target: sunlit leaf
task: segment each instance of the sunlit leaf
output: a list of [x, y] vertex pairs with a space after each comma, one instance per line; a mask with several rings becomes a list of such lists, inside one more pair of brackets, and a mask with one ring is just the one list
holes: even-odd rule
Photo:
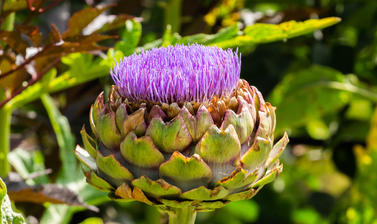
[[133, 53], [139, 42], [141, 37], [141, 34], [142, 30], [140, 22], [139, 22], [135, 20], [127, 20], [125, 23], [125, 28], [121, 35], [121, 37], [122, 41], [117, 42], [115, 46], [115, 49], [122, 51], [125, 56], [127, 56]]
[[218, 33], [211, 35], [210, 36], [208, 39], [203, 42], [203, 44], [208, 45], [219, 43], [219, 42], [231, 39], [235, 37], [240, 34], [239, 24], [234, 24], [234, 25], [221, 29]]
[[93, 217], [85, 219], [83, 222], [79, 223], [81, 224], [103, 224], [103, 222], [101, 218]]
[[251, 38], [250, 40], [255, 43], [260, 43], [276, 41], [280, 40], [284, 40], [302, 35], [313, 32], [313, 31], [325, 28], [333, 25], [340, 22], [340, 18], [332, 17], [321, 19], [310, 19], [302, 22], [290, 21], [275, 25], [276, 24], [263, 24], [259, 23], [249, 26], [247, 26], [244, 30], [245, 35]]
[[21, 224], [25, 223], [25, 221], [21, 214], [17, 213], [12, 210], [11, 204], [8, 196], [6, 186], [0, 177], [0, 219], [1, 223], [6, 224], [12, 223], [13, 224]]
[[330, 137], [330, 131], [328, 125], [322, 120], [318, 118], [317, 119], [313, 119], [309, 120], [306, 124], [306, 129], [309, 135], [314, 139], [324, 140]]
[[39, 150], [32, 151], [28, 151], [21, 148], [17, 148], [8, 153], [8, 158], [9, 162], [17, 172], [23, 179], [27, 179], [27, 184], [43, 184], [48, 183], [47, 175], [42, 175], [32, 179], [28, 178], [30, 174], [37, 172], [41, 172], [45, 171], [44, 161], [43, 154]]
[[316, 30], [325, 28], [333, 25], [341, 21], [340, 19], [335, 17], [328, 17], [330, 18], [318, 19], [313, 19], [307, 20], [303, 22], [290, 21], [275, 25], [276, 24], [265, 24], [259, 23], [249, 26], [244, 29], [244, 35], [241, 35], [234, 38], [217, 43], [216, 45], [223, 48], [235, 47], [239, 47], [263, 43], [272, 42], [281, 40], [285, 40], [312, 32]]

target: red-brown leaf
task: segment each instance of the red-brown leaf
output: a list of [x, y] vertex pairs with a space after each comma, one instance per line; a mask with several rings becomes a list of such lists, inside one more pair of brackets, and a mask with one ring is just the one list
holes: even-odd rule
[[35, 47], [39, 47], [41, 43], [42, 39], [42, 35], [39, 31], [39, 28], [35, 26], [23, 25], [17, 25], [16, 28], [18, 30], [27, 36], [31, 41]]
[[19, 182], [7, 182], [8, 190], [8, 194], [11, 200], [15, 202], [29, 202], [38, 204], [42, 204], [46, 202], [57, 204], [64, 204], [77, 206], [81, 206], [94, 211], [98, 211], [98, 208], [86, 204], [79, 198], [77, 194], [67, 188], [62, 187], [54, 184], [38, 185], [30, 186], [26, 185], [23, 181]]
[[63, 34], [63, 39], [69, 38], [77, 35], [81, 34], [82, 30], [91, 22], [98, 16], [103, 12], [110, 7], [111, 7], [111, 5], [107, 5], [99, 8], [86, 8], [75, 13], [72, 16], [69, 20], [68, 24], [68, 28]]
[[19, 32], [15, 31], [1, 31], [0, 34], [0, 40], [4, 41], [7, 44], [18, 53], [25, 55], [26, 51], [26, 49], [28, 46], [27, 42], [21, 38], [21, 34]]
[[45, 45], [48, 45], [54, 43], [58, 43], [62, 41], [62, 37], [59, 31], [55, 25], [56, 24], [52, 24], [50, 25], [51, 27], [51, 31], [48, 35], [45, 42]]
[[119, 28], [123, 26], [124, 26], [126, 20], [133, 19], [136, 17], [130, 15], [124, 14], [119, 14], [121, 15], [116, 15], [115, 19], [113, 21], [106, 23], [100, 28], [94, 31], [93, 33], [101, 33], [115, 29]]

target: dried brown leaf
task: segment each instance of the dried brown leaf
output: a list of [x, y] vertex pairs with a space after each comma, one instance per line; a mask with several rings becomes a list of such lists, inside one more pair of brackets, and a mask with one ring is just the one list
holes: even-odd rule
[[7, 44], [18, 53], [25, 55], [26, 51], [26, 49], [28, 46], [27, 42], [21, 38], [21, 34], [19, 32], [15, 31], [1, 31], [0, 34], [0, 40], [4, 41]]
[[58, 43], [62, 41], [62, 37], [59, 31], [55, 25], [56, 24], [52, 24], [50, 25], [51, 27], [51, 31], [48, 35], [45, 41], [45, 45], [47, 46], [47, 45], [55, 43]]
[[132, 19], [136, 18], [130, 15], [124, 14], [119, 14], [121, 15], [116, 15], [116, 17], [110, 22], [105, 23], [102, 27], [94, 31], [93, 33], [101, 33], [116, 29], [121, 27], [124, 26], [126, 20]]
[[62, 187], [54, 184], [38, 185], [30, 186], [21, 181], [13, 182], [15, 181], [7, 181], [8, 193], [11, 200], [15, 202], [29, 202], [33, 203], [40, 204], [47, 202], [57, 204], [64, 204], [77, 206], [81, 206], [94, 211], [98, 211], [97, 207], [88, 205], [81, 200], [76, 193], [67, 188]]
[[103, 12], [110, 7], [111, 7], [111, 5], [107, 5], [102, 7], [97, 8], [93, 8], [89, 7], [79, 11], [73, 14], [68, 23], [68, 28], [63, 34], [63, 39], [66, 39], [75, 36], [80, 35], [83, 29], [90, 23], [98, 16]]
[[26, 8], [27, 8], [27, 1], [25, 0], [14, 0], [10, 1], [5, 1], [5, 3], [3, 7], [3, 11], [6, 12], [10, 12], [22, 10]]
[[39, 28], [37, 26], [23, 25], [17, 25], [16, 28], [19, 31], [24, 34], [28, 37], [35, 47], [39, 47], [41, 43], [42, 39], [42, 33], [39, 32]]
[[[27, 75], [25, 69], [19, 69], [14, 75], [1, 79], [0, 80], [0, 85], [3, 89], [10, 90], [12, 93], [15, 89], [19, 88], [23, 81], [26, 79]], [[9, 58], [5, 56], [0, 56], [0, 75], [10, 70], [15, 67], [16, 67], [15, 63]]]

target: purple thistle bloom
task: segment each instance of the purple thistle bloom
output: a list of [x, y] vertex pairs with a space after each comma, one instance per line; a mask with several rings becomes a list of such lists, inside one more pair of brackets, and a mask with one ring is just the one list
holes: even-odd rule
[[237, 52], [234, 53], [231, 49], [225, 50], [215, 47], [208, 47], [196, 44], [188, 46], [171, 46], [158, 48], [132, 55], [121, 60], [119, 64], [116, 61], [111, 71], [111, 75], [122, 96], [127, 98], [132, 101], [144, 100], [148, 101], [166, 103], [191, 101], [202, 102], [207, 101], [216, 95], [220, 97], [230, 95], [237, 86], [241, 68], [241, 59]]

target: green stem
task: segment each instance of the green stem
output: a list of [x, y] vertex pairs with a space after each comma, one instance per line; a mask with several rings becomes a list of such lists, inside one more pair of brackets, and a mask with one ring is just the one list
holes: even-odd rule
[[4, 107], [0, 108], [0, 160], [0, 177], [5, 178], [10, 170], [10, 166], [7, 159], [7, 155], [9, 151], [10, 147], [10, 132], [11, 118], [12, 110], [11, 110], [7, 107]]
[[[6, 105], [0, 108], [0, 177], [5, 178], [10, 170], [10, 165], [7, 159], [7, 156], [10, 149], [10, 138], [11, 120], [12, 110]], [[15, 12], [12, 12], [6, 17], [1, 26], [1, 30], [10, 31], [14, 30]], [[0, 89], [0, 100], [3, 100], [5, 97], [5, 91], [2, 89]], [[5, 44], [2, 40], [0, 43], [0, 47], [4, 47]], [[0, 6], [3, 7], [3, 5]]]
[[180, 31], [181, 19], [181, 8], [182, 0], [168, 0], [167, 4], [165, 6], [165, 13], [164, 17], [165, 27], [166, 29], [167, 25], [171, 25], [172, 33], [178, 32]]
[[194, 207], [185, 207], [183, 208], [176, 208], [172, 210], [172, 211], [168, 213], [169, 215], [169, 224], [195, 224], [196, 212]]

